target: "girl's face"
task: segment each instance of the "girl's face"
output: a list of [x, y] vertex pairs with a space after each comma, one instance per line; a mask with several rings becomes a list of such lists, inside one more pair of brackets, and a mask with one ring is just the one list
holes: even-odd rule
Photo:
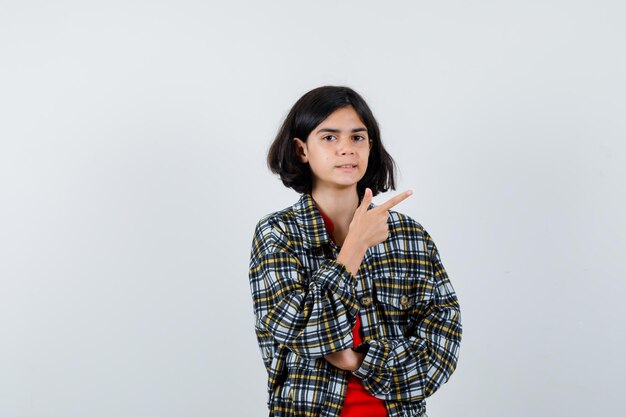
[[348, 106], [336, 110], [321, 123], [312, 130], [305, 142], [298, 138], [294, 138], [297, 153], [301, 161], [309, 164], [313, 177], [312, 188], [328, 187], [337, 189], [354, 187], [366, 173], [371, 144], [366, 127], [352, 106]]

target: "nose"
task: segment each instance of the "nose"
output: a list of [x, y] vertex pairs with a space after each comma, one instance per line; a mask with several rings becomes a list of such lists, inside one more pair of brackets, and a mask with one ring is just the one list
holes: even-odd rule
[[343, 138], [338, 141], [338, 152], [342, 155], [350, 154], [354, 154], [355, 153], [354, 148], [354, 144], [350, 137], [346, 138]]

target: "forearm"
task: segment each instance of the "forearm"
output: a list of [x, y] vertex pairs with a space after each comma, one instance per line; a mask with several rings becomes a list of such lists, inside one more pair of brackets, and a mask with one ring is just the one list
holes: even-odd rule
[[[344, 265], [352, 275], [356, 276], [364, 257], [367, 248], [353, 241], [347, 237], [337, 258], [337, 262]], [[334, 366], [342, 370], [354, 371], [360, 367], [364, 357], [363, 353], [358, 353], [350, 348], [325, 355], [325, 359]]]
[[352, 275], [356, 276], [367, 250], [367, 246], [360, 241], [351, 239], [351, 235], [348, 235], [337, 257], [337, 261], [343, 264]]

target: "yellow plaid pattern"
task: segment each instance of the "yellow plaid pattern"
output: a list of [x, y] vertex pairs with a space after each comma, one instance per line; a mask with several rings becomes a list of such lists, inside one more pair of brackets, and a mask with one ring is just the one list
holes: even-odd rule
[[420, 224], [404, 214], [391, 210], [389, 217], [389, 239], [369, 248], [355, 277], [336, 259], [340, 249], [329, 237], [322, 218], [310, 194], [303, 194], [293, 206], [264, 217], [256, 225], [251, 249], [249, 276], [255, 319], [255, 331], [268, 376], [268, 406], [272, 417], [318, 416], [335, 417], [340, 415], [349, 373], [331, 365], [323, 358], [326, 354], [352, 347], [352, 330], [358, 313], [362, 325], [363, 343], [359, 348], [367, 353], [363, 365], [352, 373], [362, 379], [365, 388], [376, 397], [384, 399], [389, 417], [425, 416], [425, 400], [449, 379], [456, 367], [462, 331], [459, 303], [433, 240]]

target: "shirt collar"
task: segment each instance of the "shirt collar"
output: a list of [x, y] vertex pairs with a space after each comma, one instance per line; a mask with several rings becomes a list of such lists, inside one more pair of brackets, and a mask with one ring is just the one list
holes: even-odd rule
[[[323, 218], [310, 193], [304, 193], [293, 207], [295, 215], [296, 222], [302, 234], [303, 242], [303, 246], [309, 248], [320, 247], [332, 241], [326, 229]], [[368, 209], [375, 207], [372, 202]]]
[[304, 193], [293, 207], [297, 224], [302, 234], [304, 247], [319, 247], [331, 241], [327, 231], [322, 217], [310, 193]]

